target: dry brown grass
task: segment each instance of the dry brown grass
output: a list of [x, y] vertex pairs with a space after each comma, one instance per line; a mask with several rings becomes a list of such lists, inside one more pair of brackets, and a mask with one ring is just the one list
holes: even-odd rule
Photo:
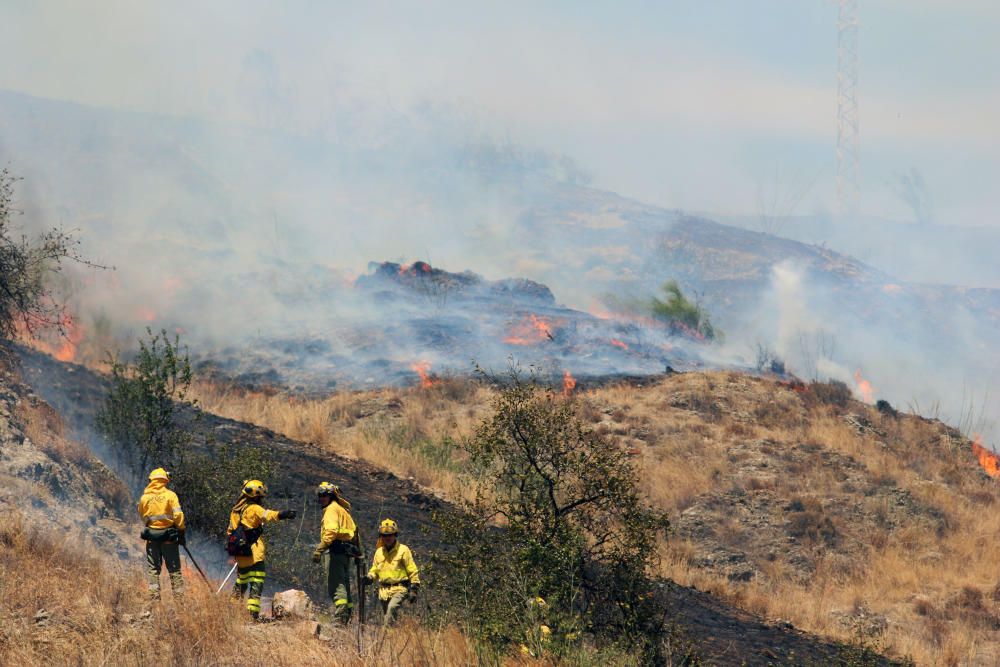
[[251, 624], [241, 605], [211, 594], [201, 582], [186, 572], [188, 591], [181, 604], [168, 598], [152, 606], [146, 600], [144, 579], [136, 567], [108, 561], [86, 554], [79, 541], [69, 541], [25, 527], [15, 511], [0, 527], [0, 665], [71, 664], [89, 666], [118, 665], [324, 665], [442, 665], [453, 667], [478, 664], [473, 645], [454, 628], [435, 633], [412, 624], [401, 627], [388, 637], [371, 634], [362, 653], [358, 653], [353, 630], [335, 630], [325, 642], [315, 638], [313, 622]]
[[489, 409], [489, 391], [473, 381], [447, 379], [427, 388], [393, 389], [337, 393], [325, 398], [311, 399], [273, 392], [253, 392], [216, 383], [198, 383], [191, 392], [206, 410], [222, 416], [263, 426], [292, 438], [313, 443], [336, 454], [365, 460], [432, 489], [444, 492], [454, 491], [455, 476], [445, 463], [451, 456], [445, 439], [458, 440], [469, 435]]
[[23, 399], [15, 407], [15, 418], [23, 427], [25, 435], [29, 438], [44, 452], [58, 463], [68, 462], [77, 465], [85, 465], [92, 459], [92, 455], [85, 445], [65, 437], [65, 426], [58, 413], [46, 403], [32, 399]]
[[[770, 493], [802, 504], [801, 514], [776, 517], [801, 533], [797, 539], [808, 546], [813, 573], [806, 581], [780, 559], [756, 558], [761, 575], [748, 582], [735, 582], [692, 563], [697, 544], [674, 538], [664, 545], [662, 574], [717, 595], [768, 618], [788, 620], [802, 629], [848, 641], [855, 631], [842, 618], [861, 605], [889, 619], [884, 641], [891, 654], [912, 656], [919, 664], [950, 665], [987, 663], [1000, 653], [1000, 596], [994, 551], [1000, 524], [998, 483], [977, 473], [965, 448], [949, 441], [942, 425], [912, 417], [890, 418], [845, 397], [837, 387], [790, 386], [731, 372], [674, 375], [651, 387], [609, 386], [579, 394], [580, 416], [597, 431], [618, 439], [642, 471], [644, 489], [652, 501], [677, 516], [707, 494], [731, 489], [739, 493]], [[421, 443], [466, 437], [490, 410], [491, 391], [478, 384], [341, 393], [311, 401], [202, 384], [196, 393], [208, 411], [255, 423], [345, 455], [364, 459], [437, 490], [454, 492], [455, 471], [422, 455]], [[742, 446], [749, 442], [780, 463], [790, 447], [808, 447], [829, 457], [829, 465], [798, 466], [785, 462], [782, 473], [743, 469]], [[892, 525], [893, 509], [880, 489], [897, 487], [936, 515], [936, 527], [918, 518]], [[839, 492], [857, 500], [871, 520], [863, 525], [824, 516], [823, 499]], [[831, 534], [847, 534], [860, 545], [858, 553], [842, 554], [823, 546]], [[863, 470], [863, 484], [855, 489], [841, 467], [851, 459]], [[856, 413], [870, 426], [861, 429], [845, 420], [845, 413]], [[733, 535], [743, 530], [734, 520]]]

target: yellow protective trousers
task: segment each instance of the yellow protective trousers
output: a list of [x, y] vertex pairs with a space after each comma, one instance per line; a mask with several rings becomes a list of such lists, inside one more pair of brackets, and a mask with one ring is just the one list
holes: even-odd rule
[[247, 610], [254, 616], [259, 614], [261, 606], [260, 600], [266, 575], [264, 562], [259, 562], [247, 567], [238, 569], [236, 582], [231, 595], [235, 598], [242, 598], [245, 593], [247, 596]]

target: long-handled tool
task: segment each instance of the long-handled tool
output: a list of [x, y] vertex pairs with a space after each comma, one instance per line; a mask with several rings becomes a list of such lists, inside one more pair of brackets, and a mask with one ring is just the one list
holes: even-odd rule
[[235, 571], [236, 571], [238, 564], [234, 563], [233, 567], [231, 569], [225, 578], [216, 591], [216, 594], [219, 594], [225, 586], [228, 581], [232, 576]]
[[363, 652], [363, 627], [365, 620], [365, 597], [364, 587], [365, 583], [364, 579], [365, 575], [363, 558], [365, 553], [360, 547], [363, 543], [360, 534], [360, 530], [356, 534], [358, 539], [359, 551], [358, 555], [355, 559], [357, 585], [358, 607], [357, 643], [359, 654]]
[[186, 553], [189, 559], [201, 576], [210, 589], [211, 585], [206, 576], [202, 570], [193, 557], [191, 553], [185, 545], [181, 545]]

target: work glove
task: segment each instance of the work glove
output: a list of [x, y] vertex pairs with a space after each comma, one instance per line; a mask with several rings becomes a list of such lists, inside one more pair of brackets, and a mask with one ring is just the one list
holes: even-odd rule
[[166, 531], [164, 535], [164, 542], [178, 543], [180, 534], [176, 527], [170, 526]]
[[364, 585], [369, 586], [374, 584], [374, 578], [370, 575], [365, 575], [362, 581], [363, 581]]
[[177, 544], [182, 546], [186, 545], [186, 531], [179, 531], [177, 539]]
[[312, 555], [312, 561], [315, 563], [320, 563], [325, 549], [323, 545], [317, 546]]
[[412, 604], [416, 602], [420, 585], [418, 584], [411, 584], [409, 589], [408, 598], [408, 603]]
[[296, 510], [286, 509], [278, 512], [278, 520], [295, 519], [297, 515]]

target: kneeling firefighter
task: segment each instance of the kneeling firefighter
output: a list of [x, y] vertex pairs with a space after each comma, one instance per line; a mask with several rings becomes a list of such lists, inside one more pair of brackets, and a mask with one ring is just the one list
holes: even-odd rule
[[267, 489], [264, 483], [258, 480], [244, 481], [240, 499], [232, 508], [228, 530], [227, 552], [235, 558], [237, 565], [237, 577], [232, 596], [238, 599], [247, 593], [247, 608], [253, 618], [257, 620], [260, 610], [260, 602], [265, 576], [265, 563], [266, 549], [262, 534], [264, 523], [287, 519], [294, 519], [296, 514], [295, 510], [284, 510], [278, 511], [266, 509], [261, 505], [261, 500], [267, 495]]
[[179, 597], [183, 592], [184, 586], [178, 545], [185, 545], [185, 520], [178, 497], [173, 491], [166, 487], [171, 477], [164, 468], [156, 468], [148, 476], [149, 482], [138, 504], [138, 511], [145, 524], [141, 536], [146, 542], [147, 576], [150, 597], [155, 600], [160, 598], [160, 574], [164, 563], [170, 577], [172, 594]]
[[350, 620], [353, 606], [350, 583], [352, 559], [361, 560], [363, 556], [355, 522], [349, 513], [350, 504], [341, 493], [339, 487], [329, 482], [322, 482], [317, 489], [318, 502], [324, 509], [321, 530], [321, 539], [313, 554], [313, 561], [322, 564], [327, 586], [327, 591], [333, 603], [333, 618], [346, 625]]
[[380, 523], [378, 541], [371, 568], [365, 580], [370, 584], [377, 581], [379, 585], [379, 598], [383, 612], [383, 625], [392, 625], [398, 618], [400, 606], [405, 599], [415, 603], [420, 585], [418, 570], [409, 547], [398, 541], [398, 525], [391, 519], [386, 519]]

